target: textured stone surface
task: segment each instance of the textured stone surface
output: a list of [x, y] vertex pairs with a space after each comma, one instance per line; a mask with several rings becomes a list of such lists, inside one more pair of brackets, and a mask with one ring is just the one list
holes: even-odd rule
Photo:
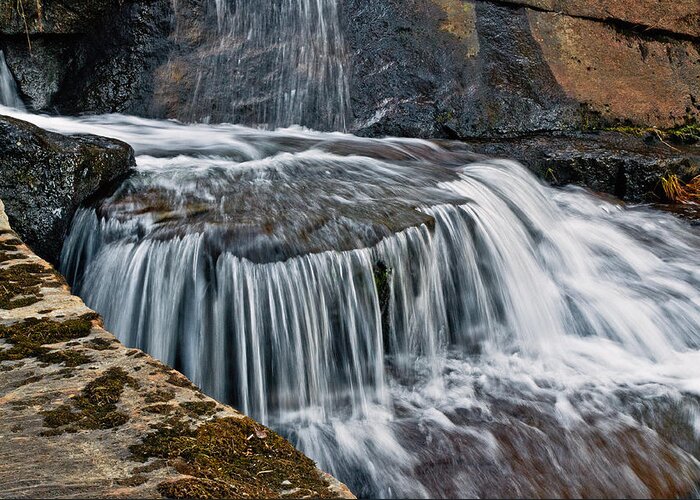
[[619, 31], [603, 23], [564, 16], [551, 12], [528, 11], [528, 17], [534, 38], [540, 46], [545, 59], [557, 82], [568, 96], [585, 105], [608, 122], [619, 120], [640, 124], [651, 124], [662, 127], [681, 126], [688, 118], [697, 119], [700, 101], [700, 51], [697, 43], [680, 40], [673, 42], [651, 39]]
[[127, 112], [133, 114], [148, 115], [153, 105], [153, 81], [156, 68], [167, 60], [170, 51], [172, 26], [172, 3], [168, 0], [125, 0], [117, 2], [106, 0], [50, 1], [28, 1], [0, 0], [0, 50], [4, 51], [9, 65], [30, 108], [37, 110], [77, 113], [85, 111], [96, 113], [113, 112]]
[[502, 3], [516, 4], [575, 17], [581, 17], [595, 19], [602, 21], [619, 21], [641, 26], [645, 31], [654, 30], [663, 30], [671, 33], [696, 37], [700, 37], [700, 8], [696, 0], [635, 0], [631, 2], [627, 0], [503, 0]]
[[23, 35], [27, 34], [34, 35], [45, 33], [57, 33], [66, 34], [83, 33], [92, 29], [94, 23], [99, 21], [109, 10], [112, 2], [101, 0], [53, 0], [49, 1], [5, 0], [0, 0], [0, 31], [4, 34]]
[[4, 200], [7, 213], [13, 227], [32, 248], [43, 257], [55, 261], [58, 257], [73, 215], [79, 205], [100, 190], [113, 186], [116, 181], [126, 175], [135, 163], [132, 148], [118, 141], [94, 136], [68, 136], [47, 132], [31, 124], [11, 118], [0, 116], [0, 195]]
[[[9, 231], [0, 234], [0, 273], [9, 273], [26, 266], [40, 282], [36, 302], [26, 306], [0, 310], [0, 487], [1, 498], [129, 497], [134, 498], [159, 498], [164, 493], [188, 494], [199, 497], [236, 495], [250, 487], [269, 496], [354, 497], [344, 485], [315, 468], [300, 469], [288, 459], [297, 451], [271, 431], [245, 417], [235, 410], [205, 396], [182, 375], [137, 349], [128, 349], [101, 327], [101, 321], [69, 289], [48, 264], [35, 255]], [[225, 442], [207, 451], [216, 441], [197, 441], [197, 435], [170, 436], [167, 430], [173, 427], [212, 431], [227, 428], [227, 436], [236, 436], [236, 429], [254, 429], [250, 436], [238, 438], [246, 442], [233, 444], [259, 451], [251, 456], [229, 457], [216, 463], [223, 468], [231, 467], [251, 478], [236, 482], [199, 478], [202, 468], [184, 453], [168, 458], [169, 450], [184, 446], [188, 440], [213, 458]], [[86, 320], [86, 330], [71, 340], [45, 345], [26, 357], [10, 356], [13, 345], [8, 336], [42, 320], [58, 326]], [[149, 442], [147, 436], [159, 433], [167, 437], [161, 444], [165, 458], [144, 458], [144, 444]], [[3, 281], [3, 287], [16, 287], [14, 292], [20, 295], [31, 293], [11, 281]], [[259, 476], [261, 466], [282, 468]], [[287, 472], [294, 476], [290, 484], [283, 481]], [[321, 485], [321, 489], [309, 490], [308, 484]], [[4, 220], [0, 209], [0, 225]]]
[[[356, 0], [344, 1], [346, 36], [353, 59], [352, 101], [356, 130], [365, 135], [403, 135], [462, 138], [517, 135], [535, 132], [600, 127], [620, 122], [668, 128], [697, 120], [700, 115], [700, 61], [697, 37], [688, 29], [671, 30], [676, 21], [697, 19], [697, 2], [680, 2], [669, 8], [644, 2], [640, 8], [622, 8], [623, 3], [612, 0], [592, 2], [586, 7], [585, 2], [437, 0], [379, 0], [369, 3]], [[665, 28], [633, 24], [635, 18], [642, 17]]]

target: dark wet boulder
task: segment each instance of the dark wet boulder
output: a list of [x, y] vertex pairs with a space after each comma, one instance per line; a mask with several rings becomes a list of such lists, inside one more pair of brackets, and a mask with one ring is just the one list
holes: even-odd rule
[[597, 192], [610, 194], [626, 201], [658, 203], [662, 199], [661, 178], [673, 174], [686, 181], [700, 174], [700, 147], [696, 145], [671, 143], [656, 136], [646, 138], [626, 133], [605, 131], [601, 132], [575, 132], [531, 135], [513, 138], [485, 141], [470, 140], [466, 142], [468, 148], [476, 153], [491, 157], [513, 158], [521, 162], [542, 179], [555, 186], [563, 186], [571, 184], [587, 187]]
[[[617, 123], [672, 128], [700, 120], [700, 19], [695, 0], [639, 0], [633, 9], [623, 0], [346, 0], [338, 3], [352, 108], [347, 130], [368, 136], [386, 135], [461, 138], [513, 136], [538, 132], [603, 128]], [[17, 2], [0, 0], [0, 47], [31, 108], [70, 114], [114, 111], [153, 117], [250, 123], [260, 122], [254, 103], [275, 97], [264, 90], [277, 56], [275, 50], [250, 49], [243, 58], [221, 39], [214, 2], [199, 0], [158, 0]], [[244, 33], [227, 40], [237, 47], [246, 38]], [[253, 98], [241, 88], [261, 90]], [[225, 68], [207, 62], [220, 61]], [[192, 111], [201, 105], [206, 112]], [[274, 25], [268, 29], [291, 29]]]
[[157, 68], [167, 60], [170, 50], [172, 3], [168, 0], [125, 0], [117, 2], [106, 0], [59, 0], [48, 2], [16, 2], [12, 0], [0, 0], [0, 50], [4, 51], [7, 62], [29, 107], [36, 110], [74, 114], [85, 112], [99, 113], [120, 112], [147, 116], [152, 106], [153, 82]]
[[55, 263], [60, 253], [63, 241], [77, 207], [83, 202], [101, 190], [109, 188], [126, 175], [135, 164], [132, 147], [119, 141], [91, 135], [67, 136], [45, 131], [31, 124], [8, 117], [0, 116], [0, 197], [5, 203], [7, 214], [14, 229], [39, 255]]

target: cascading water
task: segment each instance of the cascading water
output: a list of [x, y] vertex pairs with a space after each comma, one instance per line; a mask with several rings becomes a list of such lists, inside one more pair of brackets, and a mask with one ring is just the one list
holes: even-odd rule
[[[196, 69], [196, 82], [184, 116], [189, 121], [209, 120], [262, 125], [272, 128], [297, 124], [325, 130], [345, 130], [349, 106], [349, 91], [344, 42], [339, 25], [337, 0], [210, 0], [209, 5], [213, 11], [204, 27], [194, 31], [205, 30], [190, 60]], [[193, 28], [188, 24], [178, 30], [180, 38], [190, 38]]]
[[24, 105], [19, 95], [14, 78], [6, 62], [3, 51], [0, 50], [0, 105], [9, 107], [24, 111]]
[[64, 119], [16, 114], [44, 127], [63, 132], [94, 132], [131, 142], [137, 152], [138, 172], [108, 198], [79, 212], [64, 247], [61, 266], [75, 289], [125, 343], [141, 348], [179, 368], [206, 390], [273, 426], [361, 496], [672, 496], [685, 493], [678, 484], [699, 481], [700, 389], [700, 235], [690, 225], [647, 208], [615, 206], [579, 189], [556, 190], [543, 186], [515, 162], [477, 160], [457, 143], [391, 139], [375, 140], [294, 129], [268, 132], [227, 125], [184, 125], [117, 116]]

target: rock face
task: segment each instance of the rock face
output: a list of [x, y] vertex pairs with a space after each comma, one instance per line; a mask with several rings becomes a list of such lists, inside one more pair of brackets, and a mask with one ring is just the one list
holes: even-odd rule
[[7, 61], [29, 106], [36, 110], [71, 112], [125, 112], [142, 115], [148, 114], [152, 99], [155, 68], [166, 61], [169, 53], [172, 12], [171, 2], [167, 0], [128, 0], [117, 2], [106, 0], [66, 0], [33, 2], [8, 0], [0, 0], [0, 50], [4, 50]]
[[117, 180], [126, 175], [135, 163], [131, 147], [119, 141], [93, 136], [68, 136], [47, 132], [31, 124], [11, 118], [0, 116], [0, 196], [4, 199], [11, 224], [22, 237], [37, 253], [53, 262], [57, 260], [74, 212], [80, 204], [99, 191], [113, 186]]
[[[352, 114], [348, 129], [364, 135], [398, 135], [467, 138], [598, 127], [620, 122], [667, 128], [698, 120], [700, 112], [700, 14], [695, 0], [642, 0], [631, 5], [624, 0], [345, 0], [338, 3], [348, 56]], [[199, 118], [187, 105], [190, 99], [219, 100], [220, 87], [200, 89], [196, 66], [208, 57], [227, 62], [216, 42], [216, 15], [214, 3], [207, 0], [126, 0], [118, 3], [101, 0], [62, 1], [17, 3], [13, 0], [0, 0], [0, 45], [25, 97], [36, 110], [59, 110], [66, 113], [116, 111], [156, 117]], [[270, 76], [253, 56], [243, 62], [246, 86], [262, 86]], [[246, 119], [246, 112], [212, 109], [210, 115], [216, 120]]]
[[[381, 0], [369, 3], [358, 0], [344, 2], [347, 39], [353, 58], [352, 102], [356, 130], [369, 135], [443, 136], [461, 138], [512, 135], [550, 130], [591, 128], [621, 122], [670, 128], [698, 118], [700, 101], [700, 69], [697, 2], [640, 2], [644, 8], [629, 8], [629, 2], [602, 0], [596, 2], [419, 0]], [[650, 26], [634, 24], [643, 18]]]
[[0, 498], [128, 497], [133, 498], [242, 498], [316, 497], [333, 498], [354, 498], [345, 486], [316, 468], [313, 462], [268, 428], [202, 394], [187, 378], [140, 351], [127, 348], [101, 327], [101, 320], [77, 297], [71, 295], [62, 277], [24, 245], [6, 225], [0, 205], [0, 325], [0, 441]]

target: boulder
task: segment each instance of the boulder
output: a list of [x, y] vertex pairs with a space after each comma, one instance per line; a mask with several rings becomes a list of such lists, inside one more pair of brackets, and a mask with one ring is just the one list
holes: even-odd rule
[[125, 176], [135, 164], [132, 147], [119, 141], [95, 136], [66, 136], [45, 131], [31, 124], [11, 118], [0, 116], [0, 196], [4, 201], [10, 222], [19, 235], [40, 255], [50, 261], [56, 262], [60, 254], [63, 241], [77, 207], [99, 191], [114, 186], [118, 180]]

